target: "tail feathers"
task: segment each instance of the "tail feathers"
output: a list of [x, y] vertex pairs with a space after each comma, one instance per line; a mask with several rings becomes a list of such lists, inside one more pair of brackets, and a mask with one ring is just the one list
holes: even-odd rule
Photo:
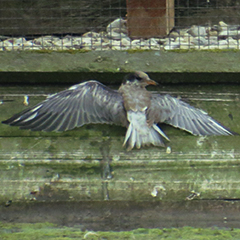
[[152, 127], [162, 136], [167, 140], [170, 141], [169, 139], [161, 129], [155, 124], [154, 123]]
[[132, 123], [130, 123], [128, 128], [127, 131], [123, 145], [123, 146], [127, 145], [127, 151], [129, 151], [135, 147], [139, 149], [143, 146], [150, 146], [148, 145], [160, 146], [164, 147], [165, 145], [163, 141], [162, 136], [168, 140], [170, 140], [168, 138], [156, 124], [155, 125], [154, 123], [152, 127], [150, 127], [146, 124], [143, 129], [138, 127], [140, 126], [136, 125], [136, 126]]

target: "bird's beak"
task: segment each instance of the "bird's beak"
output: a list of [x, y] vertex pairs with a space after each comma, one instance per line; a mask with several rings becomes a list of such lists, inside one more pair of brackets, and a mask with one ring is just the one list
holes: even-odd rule
[[148, 85], [158, 85], [158, 83], [151, 79], [147, 79], [146, 82]]

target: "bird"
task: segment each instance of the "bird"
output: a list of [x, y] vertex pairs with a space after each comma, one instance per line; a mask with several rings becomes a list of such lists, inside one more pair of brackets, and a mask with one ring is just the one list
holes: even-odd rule
[[127, 128], [123, 145], [129, 151], [135, 148], [140, 149], [141, 147], [153, 145], [154, 146], [165, 147], [165, 140], [169, 141], [168, 137], [161, 129], [159, 124], [164, 123], [186, 131], [194, 135], [200, 136], [211, 135], [236, 135], [231, 131], [208, 115], [205, 111], [194, 107], [179, 99], [166, 94], [152, 93], [145, 88], [149, 85], [158, 85], [158, 83], [150, 78], [147, 73], [140, 71], [135, 71], [127, 75], [123, 80], [118, 90], [114, 90], [104, 85], [96, 80], [91, 80], [74, 85], [67, 89], [51, 95], [43, 101], [32, 107], [28, 108], [4, 121], [1, 123], [13, 126], [17, 126], [21, 129], [29, 129], [33, 131], [51, 131], [60, 132], [70, 130], [88, 124], [113, 124], [120, 125]]

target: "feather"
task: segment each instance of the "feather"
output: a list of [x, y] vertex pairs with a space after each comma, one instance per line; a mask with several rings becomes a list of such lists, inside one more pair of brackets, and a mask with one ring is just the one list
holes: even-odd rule
[[225, 127], [212, 118], [205, 112], [200, 109], [195, 108], [184, 102], [176, 98], [166, 95], [155, 94], [152, 98], [151, 106], [148, 112], [150, 115], [154, 111], [154, 123], [165, 123], [181, 129], [191, 133], [195, 135], [232, 135], [236, 134]]
[[90, 123], [108, 123], [126, 126], [126, 114], [124, 109], [122, 95], [117, 91], [113, 90], [94, 80], [90, 81], [75, 85], [66, 90], [60, 92], [52, 95], [42, 102], [17, 114], [3, 122], [3, 123], [27, 129], [42, 131], [64, 131]]

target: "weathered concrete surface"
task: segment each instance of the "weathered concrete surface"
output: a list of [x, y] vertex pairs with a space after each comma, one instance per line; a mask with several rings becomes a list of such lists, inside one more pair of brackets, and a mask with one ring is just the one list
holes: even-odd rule
[[[121, 73], [140, 70], [150, 73], [157, 74], [161, 77], [163, 82], [239, 82], [240, 64], [240, 55], [238, 51], [223, 51], [219, 52], [209, 51], [193, 51], [181, 53], [177, 52], [153, 51], [106, 51], [74, 52], [46, 52], [42, 53], [36, 52], [0, 52], [0, 82], [16, 82], [16, 73], [20, 73], [18, 82], [24, 82], [24, 75], [34, 72], [39, 72], [44, 73], [47, 77], [46, 72], [62, 74], [65, 77], [60, 77], [61, 82], [66, 82], [74, 77], [80, 80], [85, 80], [95, 77], [94, 73], [98, 73], [97, 77], [101, 76], [100, 72], [106, 74], [98, 80], [107, 79], [108, 82], [116, 83], [121, 81], [122, 77]], [[52, 74], [52, 80], [50, 77], [33, 80], [35, 83], [50, 82], [58, 81], [57, 74], [55, 80]], [[225, 76], [221, 75], [212, 77], [214, 73], [225, 73]], [[200, 77], [196, 78], [195, 73], [205, 73]], [[31, 75], [25, 77], [25, 81], [30, 81]], [[8, 80], [3, 79], [7, 71]], [[185, 75], [179, 75], [176, 73], [185, 73]], [[205, 74], [210, 72], [210, 76]], [[64, 75], [65, 72], [69, 75]]]
[[[174, 128], [166, 126], [161, 126], [171, 140], [166, 145], [171, 147], [172, 152], [168, 155], [165, 148], [152, 147], [126, 152], [122, 145], [126, 129], [118, 126], [100, 125], [89, 125], [70, 131], [62, 133], [52, 133], [32, 132], [0, 124], [0, 201], [28, 201], [32, 200], [43, 201], [78, 201], [101, 200], [105, 199], [123, 201], [170, 201], [175, 200], [182, 201], [194, 199], [240, 199], [239, 181], [240, 177], [238, 169], [240, 162], [240, 136], [226, 136], [196, 137]], [[189, 103], [205, 110], [212, 116], [236, 132], [240, 132], [240, 112], [235, 109], [240, 109], [239, 102], [239, 87], [235, 85], [231, 86], [224, 85], [214, 86], [179, 85], [175, 87], [160, 87], [161, 91], [175, 95], [179, 95], [188, 99]], [[23, 87], [0, 87], [0, 95], [3, 101], [0, 107], [1, 114], [0, 121], [4, 120], [14, 114], [27, 107], [23, 105], [24, 94], [30, 95], [28, 102], [32, 105], [44, 99], [46, 94], [59, 91], [61, 87], [55, 88], [51, 86], [34, 88], [22, 86]], [[114, 178], [107, 180], [101, 179], [101, 170], [104, 161], [110, 161]]]
[[[92, 230], [121, 230], [147, 227], [154, 228], [189, 226], [200, 227], [210, 227], [214, 226], [234, 228], [239, 227], [240, 175], [239, 171], [240, 159], [240, 136], [227, 136], [197, 137], [167, 126], [161, 126], [171, 140], [167, 145], [171, 147], [171, 153], [167, 153], [165, 148], [152, 147], [126, 152], [122, 145], [126, 129], [118, 126], [100, 125], [89, 125], [70, 131], [58, 134], [52, 133], [32, 132], [0, 124], [0, 221], [17, 223], [28, 222], [50, 222], [62, 225], [72, 226], [76, 225]], [[240, 109], [239, 97], [240, 87], [236, 85], [190, 85], [162, 86], [150, 89], [185, 98], [189, 103], [208, 112], [212, 116], [234, 131], [240, 132]], [[27, 107], [23, 105], [24, 95], [29, 95], [29, 104], [33, 105], [44, 99], [46, 95], [62, 90], [62, 86], [17, 86], [0, 86], [0, 122]], [[112, 179], [102, 179], [102, 170], [110, 162]]]

